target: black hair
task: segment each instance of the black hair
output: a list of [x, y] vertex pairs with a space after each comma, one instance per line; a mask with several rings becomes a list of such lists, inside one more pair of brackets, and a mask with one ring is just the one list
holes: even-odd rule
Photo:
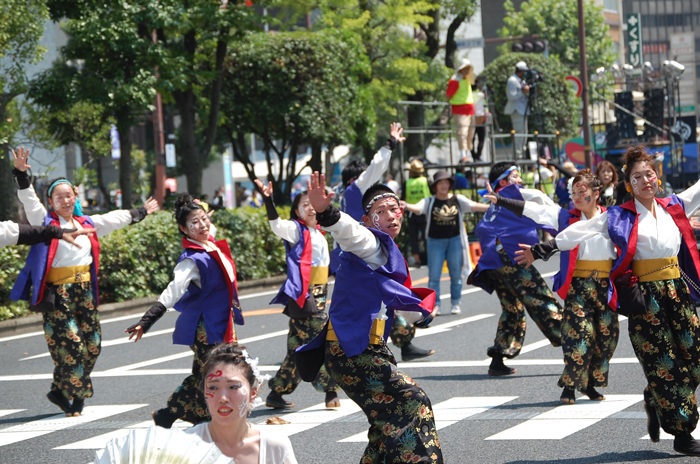
[[297, 210], [301, 201], [302, 196], [307, 195], [309, 191], [305, 190], [300, 192], [295, 196], [291, 206], [290, 215], [291, 219], [297, 220], [301, 220], [300, 219], [297, 213]]
[[[69, 182], [67, 178], [65, 177], [59, 177], [51, 180], [46, 186], [44, 190], [45, 195], [47, 199], [50, 199], [49, 192], [50, 187], [56, 182], [61, 180], [65, 180]], [[72, 183], [68, 183], [70, 184], [65, 184], [71, 186], [72, 186]], [[75, 188], [73, 185], [73, 190], [75, 194]]]
[[635, 145], [628, 148], [624, 154], [623, 159], [625, 164], [624, 171], [624, 180], [628, 183], [630, 183], [630, 174], [634, 165], [641, 163], [647, 163], [654, 172], [658, 175], [656, 164], [653, 157], [647, 153], [645, 145]]
[[[187, 226], [187, 219], [190, 214], [198, 209], [206, 212], [203, 206], [194, 202], [194, 198], [186, 193], [181, 195], [175, 200], [173, 209], [174, 211], [174, 218], [179, 225], [186, 228]], [[183, 236], [187, 235], [179, 228], [179, 233]]]
[[593, 192], [598, 191], [600, 194], [598, 200], [598, 202], [602, 201], [602, 195], [603, 187], [602, 180], [596, 175], [588, 168], [584, 168], [576, 173], [577, 174], [573, 177], [572, 186], [577, 184], [579, 182], [584, 182]]
[[492, 168], [489, 174], [489, 182], [491, 185], [505, 172], [515, 164], [510, 161], [505, 161], [501, 162], [495, 164]]
[[347, 187], [353, 179], [357, 179], [367, 168], [367, 164], [360, 160], [352, 160], [343, 168], [342, 173], [342, 181], [343, 187]]
[[233, 343], [223, 343], [214, 347], [210, 352], [201, 370], [202, 376], [200, 380], [200, 388], [203, 392], [205, 388], [205, 380], [207, 377], [216, 366], [222, 364], [233, 365], [240, 368], [252, 388], [259, 387], [256, 383], [257, 380], [251, 366], [246, 361], [243, 352], [246, 348], [245, 346]]
[[363, 211], [365, 210], [367, 206], [374, 197], [381, 194], [385, 193], [389, 193], [394, 194], [393, 190], [385, 185], [377, 183], [368, 188], [366, 192], [363, 195], [362, 199], [362, 203]]

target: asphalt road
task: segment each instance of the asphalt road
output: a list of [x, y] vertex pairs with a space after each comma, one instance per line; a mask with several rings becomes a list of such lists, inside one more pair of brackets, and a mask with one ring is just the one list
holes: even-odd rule
[[[608, 399], [597, 404], [579, 397], [575, 405], [560, 405], [557, 381], [563, 367], [561, 350], [550, 346], [534, 324], [529, 325], [523, 354], [508, 364], [518, 369], [515, 375], [497, 378], [488, 377], [486, 348], [492, 343], [500, 310], [497, 297], [465, 285], [461, 315], [437, 317], [431, 328], [419, 331], [414, 343], [420, 347], [436, 349], [435, 355], [420, 362], [398, 363], [428, 393], [434, 406], [445, 463], [563, 463], [662, 462], [671, 458], [675, 464], [692, 460], [675, 454], [669, 437], [654, 445], [646, 436], [646, 421], [642, 406], [643, 374], [635, 359], [627, 332], [627, 320], [621, 323], [621, 339], [611, 366], [610, 386], [602, 391]], [[131, 428], [150, 426], [150, 411], [164, 406], [168, 396], [188, 373], [193, 359], [187, 347], [172, 345], [171, 334], [177, 314], [169, 312], [139, 344], [127, 343], [123, 330], [137, 320], [139, 315], [103, 319], [103, 349], [93, 376], [95, 394], [80, 418], [65, 418], [46, 399], [53, 367], [42, 333], [0, 339], [0, 464], [85, 463], [92, 461], [95, 449], [104, 447], [106, 440]], [[291, 421], [289, 425], [268, 426], [290, 436], [299, 463], [358, 463], [363, 449], [367, 422], [356, 406], [341, 393], [341, 408], [335, 411], [323, 409], [323, 394], [317, 393], [310, 384], [302, 384], [289, 398], [297, 404], [293, 411], [283, 412], [261, 407], [254, 411], [250, 420], [259, 424], [276, 415]], [[284, 357], [287, 318], [268, 303], [275, 291], [243, 295], [242, 302], [247, 324], [237, 328], [239, 340], [248, 346], [251, 355], [259, 357], [262, 367], [272, 375]], [[413, 281], [425, 285], [427, 269], [412, 270]], [[449, 306], [448, 281], [442, 277], [443, 306]], [[548, 276], [555, 270], [554, 263], [545, 263], [539, 268]]]

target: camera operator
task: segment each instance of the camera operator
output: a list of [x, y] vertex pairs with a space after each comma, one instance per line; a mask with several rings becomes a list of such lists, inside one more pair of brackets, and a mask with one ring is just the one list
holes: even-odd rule
[[[508, 78], [506, 88], [507, 102], [504, 113], [511, 117], [512, 127], [517, 134], [527, 134], [527, 117], [530, 112], [528, 105], [528, 95], [531, 87], [525, 82], [524, 77], [528, 69], [527, 63], [520, 61], [515, 65], [515, 73]], [[515, 136], [516, 151], [516, 158], [521, 158], [523, 147], [527, 140], [527, 136]]]
[[473, 67], [468, 59], [463, 59], [454, 76], [450, 79], [446, 93], [451, 107], [452, 116], [456, 126], [457, 138], [462, 162], [471, 161], [472, 140], [474, 133], [474, 104], [472, 90], [472, 86], [475, 81], [475, 76], [473, 71]]

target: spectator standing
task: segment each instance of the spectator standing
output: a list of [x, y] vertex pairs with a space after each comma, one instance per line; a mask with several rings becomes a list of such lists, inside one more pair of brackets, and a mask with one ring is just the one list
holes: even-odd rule
[[478, 144], [475, 151], [472, 153], [473, 161], [481, 161], [481, 156], [483, 151], [483, 147], [486, 139], [486, 126], [488, 111], [486, 106], [485, 95], [480, 86], [482, 79], [481, 75], [477, 79], [477, 84], [473, 86], [474, 118], [473, 133], [471, 137], [471, 143], [472, 149], [475, 145], [476, 136], [478, 139]]
[[[428, 185], [428, 181], [424, 174], [425, 171], [423, 163], [417, 159], [413, 159], [409, 165], [409, 177], [406, 182], [403, 198], [408, 204], [415, 204], [419, 202], [423, 199], [432, 196]], [[419, 267], [422, 263], [420, 255], [420, 243], [425, 241], [426, 216], [422, 214], [416, 214], [411, 212], [408, 216], [409, 240], [411, 251], [415, 260], [415, 265]]]
[[[519, 61], [515, 67], [515, 73], [509, 77], [506, 86], [507, 103], [504, 112], [507, 115], [511, 118], [512, 126], [517, 134], [527, 134], [527, 117], [530, 113], [528, 106], [528, 101], [529, 87], [523, 79], [528, 67], [525, 62]], [[516, 158], [521, 158], [523, 147], [527, 140], [527, 136], [515, 136], [515, 143]]]
[[474, 127], [474, 105], [472, 88], [475, 78], [473, 71], [473, 67], [468, 59], [463, 59], [457, 71], [449, 81], [446, 94], [449, 99], [452, 114], [457, 130], [457, 137], [461, 158], [462, 160], [467, 161], [471, 157], [472, 143]]

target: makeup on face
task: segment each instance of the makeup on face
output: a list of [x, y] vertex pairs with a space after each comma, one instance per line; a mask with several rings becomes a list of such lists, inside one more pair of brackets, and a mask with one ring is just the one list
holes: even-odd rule
[[637, 165], [631, 174], [630, 179], [630, 184], [635, 195], [643, 194], [645, 190], [651, 193], [655, 194], [658, 186], [658, 177], [655, 171], [650, 167], [648, 163]]
[[227, 364], [218, 366], [215, 372], [207, 376], [205, 384], [205, 395], [208, 408], [213, 420], [222, 420], [231, 417], [242, 418], [247, 415], [252, 398], [250, 385], [241, 369], [234, 365]]
[[301, 199], [296, 211], [299, 218], [304, 222], [308, 219], [315, 218], [315, 211], [312, 206], [308, 198], [308, 195], [304, 195]]
[[403, 211], [394, 198], [389, 197], [377, 201], [372, 207], [370, 214], [373, 226], [378, 230], [389, 233], [391, 235], [395, 232], [397, 236], [400, 228], [403, 215]]
[[522, 185], [522, 180], [520, 176], [520, 174], [518, 170], [514, 170], [508, 175], [507, 180], [508, 184], [511, 184]]
[[209, 216], [202, 210], [191, 212], [186, 221], [186, 232], [189, 237], [196, 240], [204, 240], [208, 239], [208, 234], [210, 223]]
[[62, 183], [53, 188], [51, 198], [51, 206], [58, 212], [67, 212], [71, 214], [75, 206], [76, 200], [75, 193], [69, 184]]

